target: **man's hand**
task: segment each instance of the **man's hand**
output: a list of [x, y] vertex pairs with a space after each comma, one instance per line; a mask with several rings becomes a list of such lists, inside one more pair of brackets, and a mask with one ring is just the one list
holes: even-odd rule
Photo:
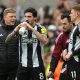
[[18, 32], [21, 27], [21, 24], [20, 24], [17, 26], [16, 27], [14, 30], [16, 32]]
[[47, 78], [51, 78], [49, 77], [53, 76], [53, 72], [51, 71], [50, 70], [47, 76]]
[[27, 29], [32, 31], [34, 28], [27, 22], [25, 22], [25, 23], [27, 27]]
[[67, 52], [69, 53], [65, 56], [66, 60], [66, 61], [70, 60], [70, 59], [72, 56], [72, 52]]
[[33, 28], [28, 22], [24, 22], [20, 24], [21, 27], [25, 27], [25, 29], [32, 30]]
[[65, 61], [66, 59], [66, 55], [68, 54], [66, 49], [62, 52], [62, 56]]
[[25, 27], [26, 30], [27, 26], [26, 22], [22, 22], [24, 23], [21, 23], [17, 26], [16, 27], [14, 30], [16, 32], [18, 32], [21, 27]]
[[26, 30], [27, 28], [27, 22], [23, 22], [22, 24], [21, 22], [21, 27], [25, 27]]

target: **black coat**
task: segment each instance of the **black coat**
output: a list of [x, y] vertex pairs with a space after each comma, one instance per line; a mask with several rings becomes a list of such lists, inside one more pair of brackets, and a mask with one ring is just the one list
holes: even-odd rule
[[12, 66], [10, 67], [18, 66], [19, 60], [19, 37], [18, 36], [16, 37], [11, 41], [7, 44], [5, 44], [5, 40], [8, 34], [13, 31], [13, 30], [16, 26], [17, 25], [11, 26], [6, 25], [2, 22], [0, 25], [0, 68], [3, 67], [7, 68], [5, 67], [10, 66], [8, 67]]

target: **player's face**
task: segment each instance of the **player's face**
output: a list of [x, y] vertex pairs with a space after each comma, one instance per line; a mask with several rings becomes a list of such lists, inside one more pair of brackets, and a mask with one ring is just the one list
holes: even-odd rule
[[74, 22], [75, 22], [76, 18], [77, 20], [78, 14], [77, 16], [77, 11], [76, 11], [73, 9], [72, 8], [70, 15], [71, 17], [71, 21]]
[[67, 18], [65, 18], [61, 20], [63, 28], [63, 31], [67, 32], [65, 31], [70, 31], [72, 26], [71, 27], [71, 22], [68, 21]]
[[27, 19], [28, 21], [32, 26], [35, 21], [35, 18], [31, 12], [27, 12], [27, 14], [26, 12], [24, 16], [26, 21]]
[[7, 13], [4, 17], [5, 24], [8, 25], [14, 25], [16, 21], [16, 13]]

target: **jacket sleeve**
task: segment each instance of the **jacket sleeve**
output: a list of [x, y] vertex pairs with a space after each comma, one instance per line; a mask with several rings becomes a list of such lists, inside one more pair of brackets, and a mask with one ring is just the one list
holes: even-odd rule
[[63, 46], [63, 42], [62, 37], [64, 35], [61, 34], [57, 39], [55, 45], [54, 52], [53, 50], [52, 57], [53, 55], [56, 59], [60, 59], [61, 54]]
[[15, 38], [13, 37], [20, 35], [18, 33], [13, 30], [7, 37], [5, 41], [6, 44], [12, 40]]
[[54, 73], [56, 66], [57, 68], [58, 61], [53, 55], [51, 61], [50, 65], [50, 69], [48, 69]]
[[50, 66], [50, 71], [52, 71], [54, 73], [56, 67], [60, 58], [60, 57], [62, 50], [62, 36], [61, 34], [57, 40], [56, 45], [55, 43], [55, 48], [53, 52], [51, 61]]

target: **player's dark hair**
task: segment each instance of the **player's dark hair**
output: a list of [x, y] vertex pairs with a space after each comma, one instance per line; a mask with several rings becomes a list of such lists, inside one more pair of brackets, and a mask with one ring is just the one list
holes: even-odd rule
[[67, 18], [67, 19], [70, 23], [71, 21], [70, 13], [69, 12], [65, 12], [61, 15], [61, 19]]
[[35, 17], [37, 17], [37, 13], [36, 9], [35, 9], [31, 7], [27, 8], [24, 12], [24, 14], [28, 12], [33, 13], [31, 14]]

